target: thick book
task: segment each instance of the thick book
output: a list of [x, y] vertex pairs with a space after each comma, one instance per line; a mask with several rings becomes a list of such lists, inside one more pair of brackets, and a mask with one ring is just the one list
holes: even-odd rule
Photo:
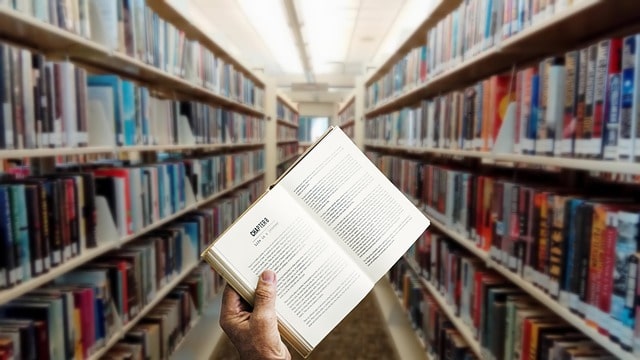
[[282, 336], [305, 358], [335, 326], [358, 304], [377, 282], [408, 249], [429, 225], [429, 220], [362, 154], [351, 140], [337, 127], [332, 127], [263, 195], [205, 250], [202, 257], [236, 289], [249, 303], [253, 303], [255, 290], [260, 273], [267, 268], [275, 271], [279, 280], [276, 309]]

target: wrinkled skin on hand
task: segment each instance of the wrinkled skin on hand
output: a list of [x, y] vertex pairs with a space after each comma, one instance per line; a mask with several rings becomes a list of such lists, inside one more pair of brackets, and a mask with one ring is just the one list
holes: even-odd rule
[[277, 283], [275, 273], [266, 269], [261, 275], [256, 290], [253, 310], [241, 297], [238, 293], [228, 285], [224, 288], [220, 320], [220, 325], [238, 351], [242, 359], [253, 360], [290, 360], [291, 356], [287, 348], [282, 341], [278, 330], [276, 313], [275, 308]]

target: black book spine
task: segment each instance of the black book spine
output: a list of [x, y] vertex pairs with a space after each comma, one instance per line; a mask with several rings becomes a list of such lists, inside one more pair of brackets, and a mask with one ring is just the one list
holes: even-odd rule
[[97, 246], [96, 229], [97, 224], [95, 202], [96, 193], [95, 190], [95, 180], [93, 174], [89, 173], [82, 173], [83, 188], [84, 194], [84, 202], [81, 216], [84, 216], [86, 236], [86, 244], [87, 248], [93, 248]]
[[11, 214], [11, 208], [9, 190], [8, 186], [0, 186], [0, 233], [2, 241], [0, 245], [2, 248], [2, 254], [0, 257], [0, 273], [3, 277], [0, 281], [2, 288], [13, 286], [12, 278], [10, 274], [14, 267], [14, 259], [12, 249], [13, 236]]
[[42, 244], [42, 222], [40, 216], [40, 204], [39, 200], [40, 188], [38, 185], [27, 185], [25, 188], [25, 193], [27, 204], [27, 212], [29, 220], [29, 242], [31, 266], [32, 275], [37, 276], [44, 272]]

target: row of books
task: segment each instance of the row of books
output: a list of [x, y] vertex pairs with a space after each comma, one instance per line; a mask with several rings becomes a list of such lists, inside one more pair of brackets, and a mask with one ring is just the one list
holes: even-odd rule
[[294, 164], [298, 157], [293, 157], [288, 160], [285, 161], [278, 164], [276, 168], [276, 177], [278, 178], [282, 175], [288, 170], [290, 166]]
[[640, 158], [635, 152], [640, 150], [636, 134], [640, 117], [634, 110], [640, 103], [639, 77], [640, 59], [636, 50], [640, 40], [640, 34], [623, 38], [605, 39], [587, 47], [543, 60], [536, 66], [527, 67], [511, 74], [495, 75], [472, 86], [427, 100], [423, 100], [418, 107], [409, 107], [368, 120], [366, 134], [369, 141], [376, 144], [453, 149], [491, 151], [496, 143], [499, 133], [508, 113], [507, 108], [512, 105], [513, 133], [507, 135], [513, 143], [513, 153], [631, 161]]
[[77, 34], [102, 45], [111, 51], [117, 51], [160, 69], [167, 73], [184, 79], [224, 96], [259, 109], [263, 109], [264, 91], [241, 71], [223, 59], [224, 54], [215, 54], [199, 42], [188, 39], [184, 32], [163, 19], [145, 4], [145, 0], [56, 0], [47, 2], [13, 1], [5, 5], [45, 22]]
[[329, 128], [330, 124], [330, 118], [326, 117], [306, 116], [300, 117], [298, 132], [298, 140], [301, 142], [313, 142], [319, 137]]
[[289, 107], [289, 106], [279, 99], [277, 101], [277, 118], [280, 120], [296, 125], [298, 125], [299, 120], [299, 116], [296, 110]]
[[[229, 197], [215, 202], [176, 220], [160, 229], [154, 231], [122, 249], [99, 258], [56, 279], [53, 283], [10, 302], [0, 307], [0, 342], [4, 345], [1, 350], [13, 353], [14, 358], [35, 359], [56, 359], [87, 358], [103, 347], [125, 325], [133, 321], [151, 303], [156, 301], [159, 292], [169, 286], [171, 282], [199, 260], [199, 255], [210, 240], [218, 235], [257, 198], [264, 188], [263, 182], [262, 189], [258, 190], [258, 184], [253, 184]], [[177, 289], [178, 293], [187, 292], [196, 309], [201, 310], [205, 303], [222, 284], [218, 276], [212, 281], [209, 275], [202, 280], [189, 276]], [[161, 353], [166, 355], [170, 342], [169, 333], [162, 332], [163, 336], [162, 346], [148, 350], [163, 349]], [[161, 308], [156, 308], [139, 323], [143, 326]], [[198, 271], [200, 277], [210, 272], [209, 266], [203, 266]], [[173, 291], [167, 296], [170, 300], [177, 292]]]
[[104, 356], [109, 359], [144, 359], [155, 360], [168, 359], [182, 339], [186, 336], [199, 319], [205, 307], [220, 290], [218, 286], [211, 286], [219, 276], [214, 273], [209, 266], [203, 264], [178, 286], [131, 330]]
[[0, 230], [2, 240], [3, 254], [0, 258], [0, 288], [8, 288], [42, 274], [80, 255], [87, 249], [96, 247], [98, 243], [96, 232], [97, 223], [96, 208], [97, 196], [106, 200], [115, 227], [121, 237], [128, 236], [185, 208], [189, 182], [197, 199], [203, 199], [239, 183], [264, 170], [264, 150], [250, 152], [135, 166], [129, 166], [117, 161], [90, 164], [61, 166], [59, 173], [17, 179], [13, 176], [4, 175], [0, 184]]
[[296, 143], [285, 143], [287, 144], [282, 144], [277, 146], [277, 156], [278, 162], [284, 161], [285, 160], [298, 153], [298, 144]]
[[[186, 265], [198, 261], [194, 251], [189, 259], [184, 252], [183, 242], [191, 241], [187, 238], [188, 224], [177, 223], [159, 231], [153, 235], [123, 249], [107, 255], [57, 278], [54, 284], [31, 292], [0, 307], [0, 321], [17, 322], [30, 331], [24, 331], [27, 335], [34, 335], [34, 324], [42, 322], [45, 330], [33, 337], [23, 336], [23, 330], [13, 334], [14, 352], [20, 351], [18, 358], [47, 358], [54, 359], [87, 358], [106, 343], [117, 332], [119, 327], [136, 317], [145, 305], [154, 299], [156, 293], [182, 272]], [[199, 238], [191, 239], [198, 242]]]
[[478, 175], [443, 167], [429, 165], [417, 161], [389, 156], [378, 157], [374, 154], [369, 154], [381, 170], [404, 192], [418, 201], [429, 215], [485, 252], [487, 256], [541, 289], [563, 306], [584, 318], [587, 325], [594, 327], [627, 350], [640, 341], [640, 322], [636, 322], [635, 314], [640, 312], [640, 285], [636, 281], [636, 268], [638, 263], [640, 210], [629, 198], [615, 198], [606, 199], [577, 195], [574, 189], [516, 182], [498, 177]]
[[116, 145], [122, 146], [135, 145], [166, 145], [181, 144], [181, 117], [185, 117], [196, 144], [206, 144], [245, 143], [258, 142], [264, 140], [265, 128], [263, 118], [226, 109], [195, 101], [179, 101], [162, 99], [150, 96], [148, 89], [114, 75], [91, 75], [88, 79], [89, 93], [88, 100], [100, 105], [105, 122], [115, 125]]
[[411, 50], [385, 74], [366, 88], [365, 108], [372, 108], [381, 103], [435, 77], [488, 50], [499, 46], [502, 41], [555, 15], [580, 2], [580, 0], [561, 0], [557, 1], [529, 0], [463, 0], [460, 5], [427, 31], [425, 44]]
[[355, 133], [355, 124], [349, 124], [351, 125], [341, 126], [341, 130], [348, 136], [352, 139], [354, 139]]
[[277, 139], [280, 141], [293, 140], [297, 140], [298, 130], [298, 129], [284, 125], [278, 123], [277, 128]]
[[0, 149], [25, 149], [88, 146], [91, 131], [98, 138], [109, 136], [109, 132], [113, 133], [113, 143], [120, 146], [141, 145], [170, 145], [179, 143], [181, 115], [185, 116], [198, 144], [258, 142], [264, 138], [264, 123], [261, 118], [192, 101], [176, 101], [162, 99], [151, 95], [149, 89], [114, 75], [87, 75], [86, 71], [67, 61], [47, 61], [43, 55], [6, 44], [0, 44], [0, 97], [4, 110], [0, 115]]
[[[408, 255], [408, 259], [397, 266], [399, 271], [395, 275], [400, 277], [409, 293], [409, 301], [421, 326], [425, 331], [426, 343], [437, 349], [443, 335], [431, 330], [441, 328], [442, 322], [455, 322], [458, 331], [464, 331], [469, 341], [473, 340], [483, 359], [581, 359], [616, 359], [586, 336], [575, 329], [497, 273], [466, 253], [450, 239], [440, 235], [426, 233]], [[450, 317], [443, 315], [436, 297], [447, 309]], [[424, 312], [420, 308], [420, 300], [424, 301]], [[418, 265], [412, 254], [423, 263]]]
[[354, 119], [355, 115], [355, 102], [351, 100], [350, 104], [345, 107], [338, 115], [338, 122], [339, 124], [343, 124], [350, 121]]
[[422, 286], [418, 277], [409, 270], [405, 262], [401, 260], [391, 268], [388, 277], [399, 296], [403, 307], [407, 312], [414, 329], [424, 345], [425, 349], [430, 358], [457, 360], [474, 360], [479, 358], [473, 352], [469, 345], [447, 316], [437, 304], [433, 298]]

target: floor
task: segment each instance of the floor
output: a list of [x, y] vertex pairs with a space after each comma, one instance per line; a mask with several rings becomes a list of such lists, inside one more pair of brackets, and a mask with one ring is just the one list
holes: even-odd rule
[[[307, 359], [312, 360], [329, 359], [336, 360], [345, 359], [368, 360], [397, 360], [398, 358], [386, 330], [386, 325], [381, 317], [375, 297], [371, 292], [318, 346]], [[210, 360], [233, 360], [240, 359], [235, 349], [228, 339], [224, 336]], [[299, 360], [304, 359], [291, 349], [292, 360]]]

